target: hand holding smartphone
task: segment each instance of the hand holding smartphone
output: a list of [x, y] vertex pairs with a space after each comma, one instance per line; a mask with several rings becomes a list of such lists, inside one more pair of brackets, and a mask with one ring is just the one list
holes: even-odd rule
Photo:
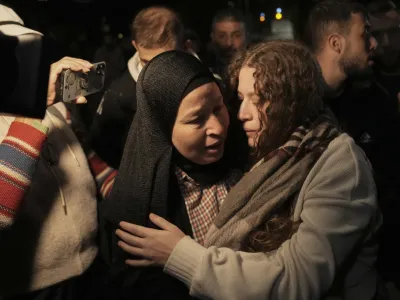
[[92, 65], [88, 72], [80, 71], [74, 71], [70, 69], [66, 69], [61, 72], [58, 76], [56, 83], [56, 101], [71, 102], [79, 98], [80, 97], [84, 97], [98, 92], [102, 90], [104, 86], [105, 75], [106, 69], [106, 62], [100, 62]]

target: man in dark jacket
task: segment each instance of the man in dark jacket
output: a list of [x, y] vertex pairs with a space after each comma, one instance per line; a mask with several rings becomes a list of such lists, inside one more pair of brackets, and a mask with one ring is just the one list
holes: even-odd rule
[[399, 187], [400, 149], [399, 137], [400, 125], [397, 112], [390, 103], [390, 98], [386, 91], [374, 77], [372, 68], [377, 42], [370, 32], [369, 18], [366, 11], [362, 5], [356, 3], [332, 1], [323, 1], [315, 5], [309, 16], [307, 30], [308, 41], [320, 65], [326, 93], [326, 100], [336, 117], [343, 130], [353, 137], [356, 142], [365, 152], [373, 167], [378, 195], [378, 201], [383, 214], [383, 229], [380, 260], [377, 268], [385, 275], [398, 270], [400, 266], [399, 249], [393, 239], [398, 230], [400, 206], [399, 201], [400, 191]]
[[90, 144], [92, 148], [97, 154], [101, 158], [112, 167], [117, 169], [119, 166], [128, 132], [136, 110], [136, 83], [140, 72], [144, 65], [154, 57], [166, 51], [178, 49], [183, 49], [183, 41], [184, 27], [178, 15], [172, 10], [162, 7], [149, 7], [139, 12], [134, 19], [132, 25], [132, 43], [136, 50], [135, 54], [128, 62], [128, 69], [121, 77], [113, 81], [105, 93], [93, 121], [89, 134]]

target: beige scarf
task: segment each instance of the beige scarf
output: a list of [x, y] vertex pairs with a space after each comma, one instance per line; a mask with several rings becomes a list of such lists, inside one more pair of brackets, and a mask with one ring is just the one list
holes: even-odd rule
[[308, 121], [304, 125], [297, 128], [286, 143], [257, 164], [250, 172], [246, 174], [238, 184], [233, 187], [221, 207], [220, 211], [206, 236], [205, 246], [227, 247], [236, 250], [242, 250], [251, 233], [261, 225], [265, 224], [277, 208], [284, 204], [299, 192], [310, 170], [331, 141], [340, 134], [330, 116], [322, 114], [313, 122]]

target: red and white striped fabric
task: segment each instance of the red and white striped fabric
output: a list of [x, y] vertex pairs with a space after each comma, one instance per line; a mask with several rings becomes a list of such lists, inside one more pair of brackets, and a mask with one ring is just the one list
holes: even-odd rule
[[35, 171], [36, 164], [40, 156], [41, 149], [47, 137], [48, 128], [39, 122], [32, 120], [30, 124], [14, 121], [9, 128], [8, 132], [0, 144], [0, 230], [8, 227], [12, 225], [25, 194], [31, 183], [31, 179]]
[[183, 171], [176, 167], [175, 172], [177, 178], [181, 193], [184, 199], [192, 229], [194, 240], [203, 245], [205, 236], [209, 228], [213, 222], [218, 212], [221, 205], [229, 191], [240, 179], [243, 174], [237, 170], [232, 171], [226, 178], [211, 186], [202, 186], [198, 184]]

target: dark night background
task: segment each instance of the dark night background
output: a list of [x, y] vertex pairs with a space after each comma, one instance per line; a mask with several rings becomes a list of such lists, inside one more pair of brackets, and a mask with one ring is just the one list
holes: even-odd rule
[[[269, 21], [274, 19], [276, 8], [280, 6], [283, 10], [283, 19], [289, 19], [293, 24], [298, 38], [301, 33], [310, 6], [317, 0], [188, 0], [56, 0], [0, 0], [3, 3], [14, 9], [24, 21], [26, 26], [40, 31], [56, 40], [59, 45], [58, 49], [70, 49], [75, 41], [79, 40], [79, 35], [86, 34], [83, 44], [87, 53], [93, 53], [97, 47], [101, 45], [102, 40], [101, 25], [101, 20], [106, 18], [106, 22], [110, 27], [112, 32], [115, 37], [122, 34], [124, 38], [120, 44], [130, 45], [130, 24], [134, 15], [144, 7], [159, 4], [168, 6], [178, 11], [182, 18], [186, 27], [194, 29], [199, 35], [204, 45], [209, 41], [209, 37], [212, 17], [218, 9], [234, 6], [246, 12], [250, 30], [254, 36], [258, 34], [257, 40], [268, 34]], [[260, 23], [259, 16], [262, 11], [266, 16], [266, 22]], [[71, 56], [75, 54], [67, 50], [58, 54]], [[89, 54], [82, 58], [91, 59]], [[365, 3], [369, 1], [359, 1]]]
[[[129, 25], [135, 13], [144, 7], [156, 4], [166, 5], [177, 10], [180, 14], [186, 26], [194, 29], [204, 41], [208, 39], [212, 17], [216, 10], [229, 7], [228, 0], [157, 0], [130, 0], [125, 1], [121, 0], [108, 1], [102, 0], [10, 0], [2, 2], [14, 9], [23, 19], [28, 26], [45, 32], [51, 28], [55, 29], [61, 27], [68, 32], [71, 38], [84, 28], [93, 38], [99, 31], [101, 17], [105, 16], [113, 31], [117, 33], [129, 34]], [[244, 10], [248, 7], [248, 16], [254, 31], [260, 30], [263, 26], [267, 26], [267, 22], [260, 24], [258, 19], [260, 12], [264, 12], [268, 18], [273, 19], [276, 7], [281, 7], [284, 12], [284, 17], [289, 18], [297, 25], [301, 21], [313, 0], [303, 0], [299, 1], [293, 0], [238, 0], [229, 2]]]

